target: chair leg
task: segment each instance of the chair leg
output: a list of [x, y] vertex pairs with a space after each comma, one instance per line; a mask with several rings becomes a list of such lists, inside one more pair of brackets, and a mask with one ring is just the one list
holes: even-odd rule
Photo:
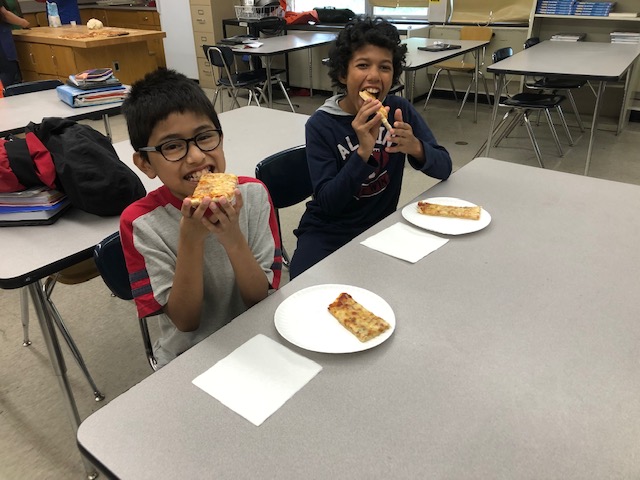
[[[509, 136], [516, 126], [518, 126], [522, 118], [524, 117], [520, 114], [513, 116], [512, 120], [506, 126], [503, 130], [500, 135], [496, 136], [494, 146], [498, 147], [502, 140]], [[505, 116], [505, 122], [507, 119]]]
[[279, 78], [277, 81], [293, 113], [296, 113], [287, 91], [283, 83]]
[[560, 157], [563, 157], [563, 152], [562, 147], [560, 143], [558, 135], [554, 125], [553, 124], [553, 120], [550, 113], [549, 109], [544, 109], [545, 116], [549, 125], [551, 132], [552, 135], [556, 144], [557, 149]]
[[427, 104], [431, 96], [438, 78], [442, 70], [443, 69], [439, 69], [434, 76], [433, 80], [431, 83], [430, 90], [429, 88], [428, 94], [423, 107], [423, 111], [426, 110]]
[[560, 105], [557, 105], [556, 108], [557, 111], [562, 125], [564, 129], [566, 135], [570, 146], [574, 146], [574, 142], [568, 126], [566, 120], [566, 119]]
[[572, 107], [579, 128], [581, 132], [585, 133], [585, 129], [581, 119], [581, 117], [576, 104], [573, 96], [569, 88], [566, 92]]
[[470, 82], [466, 90], [459, 110], [457, 116], [457, 118], [459, 118], [461, 114], [466, 102], [472, 86], [474, 84], [475, 76], [474, 76]]
[[[493, 135], [500, 130], [500, 129], [505, 123], [510, 114], [515, 110], [511, 109], [507, 111], [501, 120], [499, 124], [495, 127], [493, 131]], [[473, 158], [477, 158], [485, 149], [487, 144], [487, 140], [485, 140], [481, 147], [479, 149], [473, 157]], [[494, 146], [498, 146], [495, 144], [494, 142]]]
[[453, 76], [452, 76], [450, 71], [448, 70], [446, 70], [447, 75], [452, 89], [454, 96], [454, 98], [457, 102], [457, 92], [455, 88], [455, 85], [453, 80]]
[[157, 364], [157, 360], [154, 355], [153, 350], [152, 344], [150, 336], [148, 329], [147, 318], [140, 318], [139, 321], [141, 332], [143, 338], [143, 342], [148, 362], [153, 371], [157, 371], [158, 367]]
[[488, 105], [492, 107], [492, 103], [491, 98], [489, 94], [488, 85], [486, 78], [482, 73], [483, 72], [478, 72], [483, 81], [485, 92], [487, 99]]
[[54, 322], [60, 331], [68, 346], [78, 365], [84, 374], [88, 382], [93, 390], [94, 398], [96, 402], [103, 400], [104, 396], [99, 390], [90, 374], [82, 356], [77, 346], [71, 336], [59, 312], [50, 297], [51, 294], [56, 281], [54, 277], [50, 277], [45, 283], [43, 288], [47, 302], [48, 308]]
[[544, 165], [542, 161], [541, 154], [539, 147], [534, 134], [533, 129], [529, 120], [528, 111], [525, 111], [523, 115], [524, 120], [526, 128], [533, 146], [534, 152], [540, 167], [544, 169]]

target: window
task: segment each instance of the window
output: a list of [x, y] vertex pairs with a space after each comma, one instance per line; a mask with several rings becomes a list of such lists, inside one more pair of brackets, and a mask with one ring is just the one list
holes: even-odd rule
[[366, 10], [366, 0], [294, 0], [293, 2], [292, 9], [297, 12], [308, 11], [318, 7], [325, 7], [346, 8], [350, 9], [357, 14], [365, 14]]
[[428, 7], [421, 8], [407, 7], [390, 8], [385, 7], [373, 7], [373, 16], [379, 16], [391, 19], [416, 19], [427, 20]]
[[[419, 19], [426, 20], [428, 7], [400, 7], [396, 8], [379, 6], [371, 6], [370, 3], [380, 3], [378, 2], [370, 2], [367, 0], [289, 0], [289, 4], [293, 10], [298, 12], [311, 10], [317, 7], [325, 7], [346, 8], [350, 9], [357, 14], [363, 14], [368, 13], [374, 16], [379, 16], [391, 19]], [[421, 3], [428, 5], [427, 1], [423, 0]], [[396, 4], [396, 0], [390, 2]], [[415, 0], [412, 3], [416, 4]]]

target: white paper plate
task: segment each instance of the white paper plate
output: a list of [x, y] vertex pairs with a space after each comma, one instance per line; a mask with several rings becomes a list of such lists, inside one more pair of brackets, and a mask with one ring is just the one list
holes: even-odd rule
[[[349, 285], [331, 284], [324, 284], [311, 287], [301, 290], [292, 295], [282, 302], [277, 309], [274, 316], [275, 326], [280, 335], [293, 344], [307, 350], [325, 353], [348, 353], [370, 349], [382, 343], [392, 335], [396, 325], [395, 316], [389, 304], [379, 296], [365, 289]], [[390, 328], [382, 334], [366, 342], [361, 342], [338, 322], [328, 311], [328, 306], [343, 292], [348, 293], [358, 302], [370, 311], [381, 317], [390, 324]]]
[[[479, 220], [473, 220], [435, 216], [431, 216], [418, 213], [417, 208], [418, 201], [404, 207], [401, 212], [403, 217], [411, 223], [419, 227], [432, 231], [444, 234], [457, 235], [475, 232], [487, 227], [491, 221], [491, 216], [483, 207], [481, 210], [481, 215]], [[477, 206], [474, 204], [464, 200], [452, 197], [433, 197], [421, 200], [443, 205], [458, 206]]]

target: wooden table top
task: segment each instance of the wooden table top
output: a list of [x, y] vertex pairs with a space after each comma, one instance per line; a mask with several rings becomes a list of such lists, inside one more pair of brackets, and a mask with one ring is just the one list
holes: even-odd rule
[[153, 30], [143, 30], [124, 28], [108, 27], [98, 30], [89, 30], [85, 25], [72, 26], [66, 25], [61, 27], [39, 27], [23, 30], [14, 30], [13, 35], [16, 42], [20, 41], [81, 48], [92, 48], [139, 42], [167, 37], [165, 32]]

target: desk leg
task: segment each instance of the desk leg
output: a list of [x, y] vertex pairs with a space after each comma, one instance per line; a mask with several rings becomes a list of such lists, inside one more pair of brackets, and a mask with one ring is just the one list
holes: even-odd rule
[[619, 135], [625, 127], [628, 122], [628, 117], [629, 115], [628, 108], [631, 102], [631, 95], [630, 82], [633, 76], [635, 62], [628, 70], [626, 75], [624, 91], [623, 98], [616, 135]]
[[486, 149], [486, 156], [489, 157], [490, 153], [491, 146], [493, 139], [493, 130], [494, 128], [500, 101], [501, 94], [504, 84], [505, 75], [501, 74], [495, 74], [497, 78], [495, 91], [494, 94], [494, 102], [492, 114], [490, 124]]
[[313, 93], [312, 74], [312, 52], [311, 48], [308, 49], [308, 60], [309, 80], [309, 85], [310, 97], [313, 97]]
[[[70, 420], [75, 435], [80, 424], [80, 419], [75, 401], [66, 372], [66, 365], [60, 347], [51, 316], [48, 309], [41, 280], [31, 284], [27, 287], [32, 298], [52, 366], [62, 391], [64, 403], [67, 408], [67, 414]], [[98, 475], [94, 467], [82, 456], [82, 459], [88, 479], [96, 479]]]
[[598, 85], [598, 89], [596, 99], [593, 116], [590, 136], [588, 150], [585, 167], [584, 174], [586, 176], [589, 170], [595, 136], [597, 128], [598, 119], [601, 107], [602, 99], [603, 98], [606, 85], [606, 82], [600, 81]]
[[103, 117], [103, 121], [105, 128], [105, 133], [108, 138], [113, 143], [112, 133], [108, 114], [103, 114], [102, 119]]
[[266, 56], [266, 71], [267, 85], [267, 89], [268, 107], [272, 109], [272, 92], [271, 69], [271, 58], [270, 56]]
[[478, 96], [478, 79], [480, 67], [480, 52], [481, 51], [477, 50], [475, 56], [475, 74], [474, 72], [475, 79], [474, 84], [475, 82], [475, 90], [474, 111], [474, 123], [477, 123], [477, 118]]

